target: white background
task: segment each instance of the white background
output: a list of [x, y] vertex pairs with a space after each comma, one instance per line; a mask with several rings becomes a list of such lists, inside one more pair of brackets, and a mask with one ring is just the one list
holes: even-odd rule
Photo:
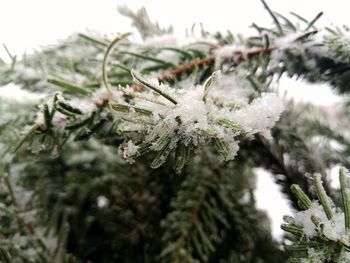
[[[135, 10], [142, 6], [145, 6], [152, 20], [157, 20], [162, 25], [166, 26], [171, 24], [175, 26], [175, 33], [183, 35], [186, 28], [190, 28], [192, 24], [201, 22], [208, 31], [224, 30], [229, 29], [235, 33], [249, 34], [254, 31], [248, 27], [255, 21], [258, 25], [271, 26], [271, 19], [259, 0], [217, 0], [213, 1], [201, 0], [192, 1], [188, 0], [157, 1], [144, 0], [19, 0], [0, 0], [0, 43], [5, 43], [13, 54], [22, 54], [49, 44], [54, 44], [57, 39], [63, 39], [74, 32], [79, 31], [94, 30], [111, 35], [120, 32], [130, 31], [130, 21], [117, 13], [116, 9], [117, 5], [126, 5]], [[278, 0], [268, 0], [269, 5], [272, 9], [287, 16], [290, 10], [311, 20], [320, 11], [326, 12], [317, 25], [331, 25], [331, 22], [337, 25], [349, 24], [349, 12], [350, 2], [345, 0], [296, 0], [292, 1]], [[268, 210], [273, 220], [273, 234], [278, 238], [281, 233], [279, 227], [283, 214], [290, 213], [285, 201], [279, 193], [276, 185], [272, 184], [269, 174], [259, 172], [257, 198], [259, 207]], [[326, 85], [318, 86], [312, 86], [285, 79], [281, 84], [283, 90], [288, 90], [288, 95], [304, 101], [312, 101], [317, 104], [324, 105], [331, 105], [338, 100], [330, 91]], [[7, 59], [4, 49], [0, 46], [0, 57]]]

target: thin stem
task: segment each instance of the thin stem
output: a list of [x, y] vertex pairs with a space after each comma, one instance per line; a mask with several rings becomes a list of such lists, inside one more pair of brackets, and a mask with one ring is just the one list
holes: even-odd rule
[[134, 78], [143, 85], [151, 89], [159, 94], [171, 102], [176, 105], [177, 103], [177, 101], [168, 94], [163, 91], [158, 87], [149, 82], [141, 76], [141, 74], [134, 70], [131, 70], [131, 73]]
[[13, 149], [12, 151], [13, 153], [17, 152], [17, 151], [23, 144], [28, 139], [33, 135], [38, 128], [40, 128], [40, 125], [38, 124], [34, 124], [30, 129], [20, 141]]
[[117, 44], [117, 43], [123, 39], [127, 38], [132, 33], [125, 33], [115, 38], [108, 46], [105, 53], [103, 58], [102, 69], [102, 79], [103, 83], [109, 92], [112, 93], [112, 88], [109, 83], [108, 81], [107, 66], [108, 65], [110, 56], [114, 48]]
[[215, 60], [215, 57], [213, 56], [208, 56], [208, 57], [201, 59], [196, 60], [192, 62], [182, 65], [170, 71], [166, 72], [165, 72], [161, 75], [158, 78], [159, 81], [167, 81], [171, 79], [176, 78], [184, 74], [184, 73], [188, 73], [192, 72], [195, 67], [206, 65], [214, 64]]
[[308, 31], [311, 27], [313, 27], [316, 22], [323, 14], [323, 12], [319, 12], [321, 13], [318, 13], [316, 17], [311, 21], [305, 29], [304, 31]]

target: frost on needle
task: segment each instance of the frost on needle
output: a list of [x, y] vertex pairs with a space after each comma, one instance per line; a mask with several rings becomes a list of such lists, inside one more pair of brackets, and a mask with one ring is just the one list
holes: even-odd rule
[[[178, 89], [173, 88], [154, 79], [146, 78], [136, 71], [131, 71], [135, 81], [148, 90], [135, 94], [130, 94], [134, 99], [123, 103], [111, 101], [110, 106], [122, 120], [118, 128], [119, 133], [127, 136], [127, 143], [121, 147], [124, 156], [130, 161], [135, 157], [149, 151], [155, 151], [156, 155], [150, 167], [157, 168], [163, 164], [171, 153], [175, 151], [175, 168], [178, 173], [189, 160], [194, 152], [201, 147], [208, 144], [213, 145], [217, 150], [222, 160], [233, 160], [238, 152], [240, 140], [248, 138], [256, 132], [270, 138], [270, 130], [278, 119], [283, 109], [283, 104], [280, 98], [274, 93], [264, 93], [249, 103], [249, 92], [245, 82], [240, 80], [234, 75], [223, 75], [218, 71], [214, 72], [202, 85], [182, 87]], [[133, 146], [130, 152], [131, 142]]]

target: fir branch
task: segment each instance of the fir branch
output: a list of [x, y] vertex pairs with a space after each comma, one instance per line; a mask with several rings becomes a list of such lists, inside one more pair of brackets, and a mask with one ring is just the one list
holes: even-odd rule
[[179, 263], [180, 261], [180, 257], [181, 249], [187, 241], [187, 239], [194, 225], [197, 220], [199, 212], [202, 206], [208, 191], [208, 188], [210, 180], [212, 180], [211, 177], [208, 177], [203, 179], [202, 184], [204, 188], [200, 193], [199, 197], [196, 201], [196, 205], [192, 208], [186, 227], [183, 231], [181, 235], [176, 242], [176, 248], [174, 252], [174, 257], [172, 261], [174, 263]]
[[[167, 82], [171, 80], [180, 78], [183, 74], [189, 74], [194, 71], [197, 67], [201, 67], [215, 64], [216, 56], [207, 56], [207, 57], [200, 59], [181, 65], [173, 70], [167, 71], [158, 76], [157, 79], [162, 82]], [[277, 49], [276, 47], [270, 47], [266, 48], [253, 48], [249, 50], [244, 53], [238, 51], [236, 60], [242, 62], [247, 58], [252, 58], [258, 56], [262, 54], [269, 54], [273, 51]], [[134, 85], [133, 88], [135, 92], [139, 91], [143, 87], [140, 85]]]
[[[286, 224], [282, 224], [282, 229], [296, 236], [297, 238], [294, 244], [286, 247], [287, 250], [296, 254], [301, 251], [305, 253], [306, 257], [301, 256], [299, 260], [309, 260], [318, 259], [323, 261], [328, 260], [332, 260], [332, 262], [346, 262], [348, 258], [347, 252], [350, 246], [348, 227], [348, 198], [347, 194], [349, 191], [349, 183], [342, 168], [339, 172], [339, 177], [341, 184], [341, 189], [343, 200], [343, 209], [337, 208], [331, 206], [332, 201], [326, 194], [319, 175], [314, 175], [314, 184], [317, 190], [317, 194], [322, 206], [315, 202], [310, 203], [307, 196], [303, 194], [308, 201], [309, 205], [305, 205], [301, 201], [301, 208], [304, 209], [309, 206], [306, 211], [296, 213], [292, 220], [286, 220]], [[294, 185], [292, 189], [298, 199], [300, 199], [300, 192]], [[296, 229], [295, 225], [299, 226]]]
[[[37, 155], [28, 154], [24, 149], [18, 152], [10, 165], [25, 164], [20, 176], [31, 187], [36, 188], [35, 201], [45, 222], [37, 221], [44, 226], [47, 218], [51, 229], [59, 230], [62, 241], [56, 249], [59, 255], [53, 260], [64, 262], [62, 251], [67, 246], [77, 256], [75, 261], [114, 262], [153, 262], [163, 247], [160, 259], [166, 262], [231, 262], [246, 261], [283, 262], [285, 258], [277, 259], [273, 257], [280, 252], [266, 229], [266, 216], [255, 209], [254, 203], [252, 171], [253, 167], [264, 167], [276, 174], [276, 181], [283, 185], [299, 182], [307, 193], [307, 179], [301, 176], [304, 171], [325, 173], [334, 163], [345, 162], [349, 147], [348, 139], [343, 133], [325, 125], [310, 124], [310, 120], [304, 120], [307, 112], [300, 113], [292, 106], [272, 132], [271, 140], [267, 141], [259, 135], [253, 138], [254, 133], [267, 135], [282, 113], [276, 98], [260, 94], [267, 91], [274, 74], [298, 74], [314, 81], [335, 81], [335, 85], [343, 87], [348, 73], [346, 53], [339, 34], [332, 36], [336, 38], [321, 42], [314, 37], [316, 30], [309, 32], [319, 17], [306, 24], [307, 30], [299, 33], [300, 28], [284, 17], [275, 13], [263, 2], [264, 6], [272, 16], [278, 30], [255, 26], [261, 34], [248, 39], [238, 36], [217, 34], [212, 35], [202, 30], [203, 38], [188, 45], [176, 44], [158, 48], [148, 48], [130, 41], [123, 43], [113, 40], [109, 45], [103, 40], [85, 35], [28, 58], [29, 68], [35, 70], [34, 74], [21, 69], [26, 62], [17, 61], [18, 73], [11, 71], [8, 65], [1, 65], [5, 77], [0, 82], [5, 83], [14, 80], [29, 89], [40, 90], [47, 87], [40, 81], [46, 78], [45, 72], [57, 72], [73, 81], [53, 82], [70, 93], [66, 100], [55, 95], [53, 103], [45, 101], [34, 121], [37, 126], [29, 137], [23, 138]], [[336, 242], [328, 236], [324, 227], [330, 219], [338, 219], [339, 214], [324, 192], [330, 193], [326, 182], [323, 188], [318, 184], [318, 191], [325, 214], [310, 214], [310, 223], [323, 241], [315, 240], [317, 244], [322, 243], [322, 249], [334, 248], [349, 249], [348, 238], [341, 238]], [[314, 242], [305, 242], [305, 229], [295, 222], [287, 222], [282, 228], [303, 241], [291, 248], [295, 250], [319, 249]], [[309, 142], [318, 135], [333, 138], [345, 147], [332, 155]], [[147, 30], [147, 37], [165, 32], [142, 11], [140, 16], [129, 12], [140, 28]], [[292, 186], [306, 214], [316, 206], [302, 190]], [[117, 42], [123, 47], [124, 53], [107, 75], [110, 57]], [[135, 68], [144, 75], [156, 76], [154, 83], [136, 72], [132, 72], [138, 83], [121, 91], [110, 86], [132, 84], [130, 68]], [[345, 229], [349, 228], [348, 219], [346, 182], [341, 182], [344, 208]], [[100, 72], [95, 70], [103, 54], [102, 81], [107, 91], [100, 88]], [[139, 157], [135, 166], [127, 166], [117, 153], [118, 144], [120, 154], [130, 162]], [[213, 73], [215, 62], [222, 70], [223, 83]], [[221, 153], [220, 159], [231, 160], [236, 157], [236, 161], [228, 163], [218, 162], [213, 146]], [[226, 58], [222, 60], [217, 51], [228, 48], [221, 43], [230, 43]], [[333, 49], [329, 54], [321, 54], [317, 48], [321, 44]], [[177, 57], [173, 60], [163, 59], [163, 51], [169, 51]], [[288, 43], [281, 36], [291, 31], [296, 32]], [[243, 94], [233, 95], [242, 86], [252, 92]], [[315, 68], [305, 67], [310, 58], [317, 61]], [[197, 85], [195, 90], [188, 87], [187, 79]], [[215, 37], [216, 43], [207, 42], [207, 37]], [[223, 89], [225, 81], [230, 82], [230, 89]], [[105, 203], [99, 206], [97, 200], [102, 196]], [[54, 153], [55, 159], [49, 159], [48, 151]], [[73, 144], [73, 139], [89, 141]], [[208, 154], [213, 162], [203, 162]], [[156, 170], [147, 169], [149, 162]], [[175, 175], [173, 168], [177, 174], [189, 174], [183, 177]], [[238, 140], [241, 148], [237, 158]], [[169, 82], [171, 87], [157, 82]], [[152, 90], [140, 90], [144, 85]], [[324, 242], [324, 235], [332, 241]], [[136, 165], [141, 168], [135, 172]], [[174, 162], [168, 161], [174, 156]]]

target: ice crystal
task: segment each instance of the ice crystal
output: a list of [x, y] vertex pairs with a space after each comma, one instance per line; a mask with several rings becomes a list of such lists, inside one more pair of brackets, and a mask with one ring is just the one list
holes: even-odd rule
[[129, 163], [133, 163], [134, 161], [132, 157], [137, 155], [138, 153], [139, 146], [136, 146], [130, 139], [127, 144], [123, 149], [122, 155]]

